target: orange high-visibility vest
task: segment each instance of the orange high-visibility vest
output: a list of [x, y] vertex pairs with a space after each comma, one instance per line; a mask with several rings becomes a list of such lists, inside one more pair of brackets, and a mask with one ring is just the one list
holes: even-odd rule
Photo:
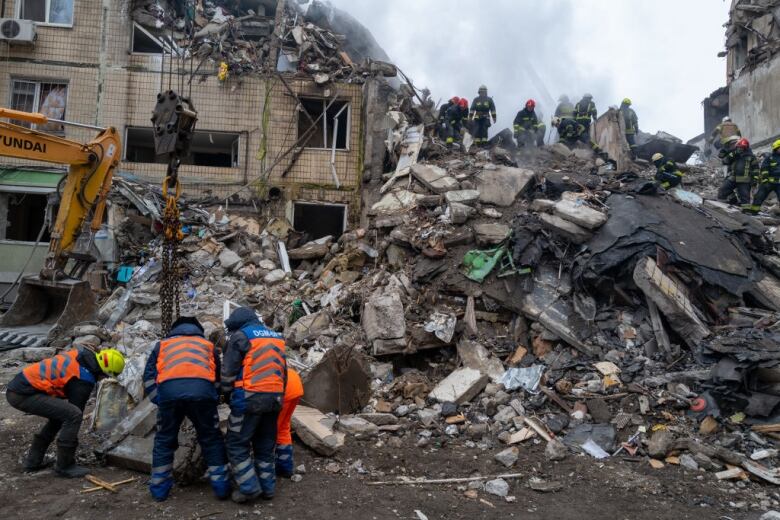
[[254, 392], [285, 393], [286, 367], [285, 342], [282, 338], [270, 337], [253, 337], [249, 336], [250, 348], [243, 360], [242, 376], [241, 385], [245, 391]]
[[159, 384], [167, 380], [185, 378], [199, 378], [214, 382], [216, 378], [216, 366], [214, 354], [214, 345], [209, 341], [197, 336], [178, 336], [161, 340], [157, 361], [157, 383]]
[[67, 383], [73, 378], [78, 378], [80, 374], [80, 366], [77, 360], [78, 352], [77, 348], [69, 351], [41, 361], [37, 363], [30, 365], [23, 370], [24, 375], [28, 381], [34, 388], [51, 396], [63, 398], [65, 396], [64, 389]]
[[304, 394], [304, 389], [300, 375], [294, 369], [288, 368], [287, 373], [287, 377], [288, 377], [284, 395], [283, 401], [286, 402], [301, 398]]

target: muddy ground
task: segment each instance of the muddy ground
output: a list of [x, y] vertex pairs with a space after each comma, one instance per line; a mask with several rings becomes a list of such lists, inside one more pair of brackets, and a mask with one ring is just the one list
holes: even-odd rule
[[[220, 519], [237, 518], [345, 520], [418, 519], [417, 509], [429, 519], [524, 518], [565, 520], [600, 518], [619, 520], [650, 519], [757, 519], [770, 503], [780, 497], [773, 487], [751, 482], [740, 484], [718, 482], [712, 473], [691, 472], [672, 465], [660, 470], [651, 469], [646, 460], [628, 461], [615, 459], [602, 463], [585, 456], [572, 455], [562, 462], [550, 463], [544, 457], [544, 445], [529, 441], [521, 447], [521, 457], [515, 467], [508, 470], [494, 461], [492, 455], [502, 448], [497, 441], [491, 448], [467, 447], [465, 438], [449, 442], [435, 436], [426, 448], [416, 447], [416, 435], [360, 440], [350, 438], [345, 450], [332, 460], [318, 456], [296, 443], [296, 464], [305, 464], [306, 471], [301, 482], [281, 481], [274, 501], [242, 505], [213, 500], [207, 483], [175, 488], [169, 501], [157, 504], [148, 495], [145, 475], [101, 465], [92, 457], [90, 447], [96, 440], [82, 429], [81, 456], [96, 476], [113, 482], [136, 476], [140, 480], [122, 487], [115, 496], [105, 491], [83, 494], [78, 491], [92, 485], [85, 481], [56, 478], [50, 469], [28, 475], [21, 472], [20, 460], [34, 431], [42, 424], [40, 418], [24, 415], [10, 407], [4, 397], [0, 401], [0, 519], [33, 518], [100, 519]], [[465, 486], [456, 484], [423, 486], [368, 486], [369, 481], [393, 480], [398, 474], [434, 478], [471, 476], [474, 472], [489, 474], [520, 472], [523, 477], [509, 482], [514, 503], [480, 491], [477, 499], [464, 496]], [[560, 492], [542, 493], [529, 489], [530, 477], [562, 483]]]

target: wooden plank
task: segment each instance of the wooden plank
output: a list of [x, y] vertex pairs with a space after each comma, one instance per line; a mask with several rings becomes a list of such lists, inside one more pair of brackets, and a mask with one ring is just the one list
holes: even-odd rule
[[89, 474], [85, 476], [85, 479], [94, 484], [105, 489], [114, 493], [117, 493], [118, 491], [116, 487], [110, 483], [103, 480], [95, 476]]
[[[140, 477], [133, 477], [128, 479], [127, 479], [116, 482], [109, 484], [112, 486], [117, 486], [129, 483], [136, 481]], [[93, 487], [81, 490], [80, 493], [89, 493], [101, 490], [106, 489], [106, 488], [102, 486]]]
[[645, 294], [648, 308], [650, 314], [652, 327], [660, 350], [662, 351], [667, 362], [673, 361], [673, 354], [671, 344], [667, 333], [664, 328], [660, 313], [655, 303]]

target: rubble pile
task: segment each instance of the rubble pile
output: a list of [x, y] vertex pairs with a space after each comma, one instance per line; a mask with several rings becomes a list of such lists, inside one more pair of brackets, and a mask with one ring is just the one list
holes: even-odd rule
[[135, 0], [132, 6], [131, 18], [160, 41], [162, 46], [182, 59], [190, 59], [194, 61], [193, 74], [210, 74], [213, 69], [221, 81], [251, 73], [288, 72], [300, 72], [310, 77], [320, 86], [332, 81], [347, 82], [362, 82], [365, 75], [378, 73], [385, 76], [396, 76], [396, 68], [388, 63], [350, 56], [345, 49], [345, 37], [308, 21], [308, 9], [312, 10], [315, 17], [324, 8], [316, 2], [307, 8], [291, 2], [281, 2], [281, 11], [277, 26], [277, 0], [259, 0], [255, 2], [236, 2], [224, 0], [209, 0], [198, 2], [191, 6], [175, 3], [169, 4], [163, 0]]

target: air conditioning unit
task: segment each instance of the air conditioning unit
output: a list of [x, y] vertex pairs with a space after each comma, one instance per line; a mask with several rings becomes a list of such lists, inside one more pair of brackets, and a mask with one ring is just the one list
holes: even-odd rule
[[23, 44], [30, 45], [34, 44], [37, 36], [35, 22], [31, 20], [16, 19], [10, 18], [0, 18], [0, 41], [5, 41], [11, 44]]

